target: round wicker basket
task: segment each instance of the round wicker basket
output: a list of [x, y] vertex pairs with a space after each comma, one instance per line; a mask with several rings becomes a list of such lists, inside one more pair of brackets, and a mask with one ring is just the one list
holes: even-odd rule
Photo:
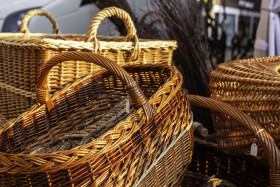
[[[210, 74], [210, 84], [211, 98], [226, 102], [227, 103], [238, 108], [249, 115], [261, 124], [263, 128], [269, 132], [276, 142], [279, 142], [280, 138], [280, 72], [280, 57], [263, 57], [265, 58], [260, 58], [240, 60], [232, 61], [221, 64]], [[241, 152], [246, 152], [250, 151], [250, 146], [256, 139], [256, 134], [254, 134], [248, 130], [241, 124], [226, 115], [219, 113], [213, 113], [215, 134], [216, 139], [219, 145], [223, 147], [225, 150]]]

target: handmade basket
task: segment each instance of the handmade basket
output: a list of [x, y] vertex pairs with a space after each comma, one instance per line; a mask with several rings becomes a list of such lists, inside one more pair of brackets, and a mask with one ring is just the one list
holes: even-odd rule
[[[112, 60], [122, 65], [129, 64], [137, 64], [156, 63], [171, 64], [173, 52], [177, 47], [176, 41], [166, 41], [138, 39], [135, 27], [131, 19], [127, 13], [121, 9], [114, 7], [110, 7], [99, 12], [92, 20], [88, 32], [86, 36], [82, 35], [59, 34], [59, 30], [54, 17], [42, 10], [32, 10], [27, 13], [22, 22], [20, 33], [0, 33], [0, 62], [0, 114], [4, 115], [7, 119], [12, 119], [28, 109], [35, 103], [35, 89], [39, 70], [42, 65], [55, 55], [67, 51], [84, 51], [95, 52]], [[93, 71], [97, 71], [100, 67], [86, 62], [72, 61], [71, 65], [67, 65], [63, 63], [56, 66], [52, 69], [48, 77], [48, 84], [52, 92], [56, 91], [63, 85]], [[102, 20], [112, 16], [116, 16], [124, 21], [128, 33], [126, 37], [109, 37], [97, 36], [97, 29]], [[53, 32], [58, 34], [33, 34], [29, 32], [27, 25], [31, 17], [36, 15], [43, 15], [49, 18], [53, 25]]]
[[[279, 142], [280, 138], [280, 72], [280, 57], [266, 57], [264, 58], [260, 58], [241, 60], [232, 61], [221, 64], [210, 74], [210, 84], [211, 98], [226, 102], [248, 114], [257, 121], [269, 132], [276, 142]], [[230, 151], [245, 152], [249, 150], [251, 145], [255, 139], [255, 135], [239, 123], [226, 115], [219, 113], [213, 113], [215, 136], [219, 145], [223, 147], [226, 150]]]
[[[217, 148], [213, 149], [213, 143], [209, 144], [210, 149], [203, 148], [203, 152], [200, 149], [196, 150], [196, 155], [200, 155], [196, 159], [192, 166], [196, 168], [195, 171], [200, 171], [205, 174], [217, 174], [220, 178], [228, 180], [240, 186], [266, 186], [266, 184], [270, 183], [271, 186], [280, 186], [280, 152], [271, 135], [255, 120], [235, 107], [223, 102], [208, 98], [192, 95], [188, 95], [188, 98], [191, 105], [209, 108], [212, 111], [222, 113], [234, 119], [240, 124], [244, 125], [246, 129], [254, 134], [261, 147], [263, 148], [264, 153], [263, 157], [254, 157], [243, 154], [238, 155], [230, 153], [221, 153], [226, 149]], [[214, 152], [218, 149], [222, 150], [217, 153]], [[218, 158], [213, 157], [213, 155], [218, 155]], [[269, 181], [267, 178], [269, 175]]]
[[[130, 186], [148, 170], [160, 156], [172, 143], [185, 130], [183, 143], [181, 148], [176, 146], [171, 149], [175, 151], [167, 157], [178, 157], [176, 162], [164, 162], [164, 166], [158, 168], [185, 168], [191, 160], [193, 142], [192, 133], [192, 119], [188, 102], [182, 88], [183, 76], [173, 67], [162, 64], [132, 65], [126, 66], [125, 70], [117, 64], [106, 58], [91, 52], [68, 52], [55, 56], [44, 65], [39, 74], [37, 88], [37, 97], [38, 104], [34, 105], [28, 112], [24, 113], [17, 118], [5, 124], [0, 134], [0, 186], [25, 185], [50, 185], [55, 186], [59, 185]], [[44, 154], [29, 154], [42, 146], [46, 146], [82, 123], [89, 124], [93, 117], [105, 112], [112, 98], [126, 95], [126, 91], [135, 109], [115, 126], [97, 138], [84, 145], [78, 146], [72, 149]], [[75, 60], [93, 62], [109, 70], [96, 73], [80, 79], [68, 85], [62, 90], [50, 97], [47, 86], [47, 76], [51, 68], [61, 62]], [[170, 174], [160, 174], [163, 178], [156, 180], [165, 180]], [[108, 97], [107, 101], [99, 102], [104, 94]], [[181, 176], [177, 175], [170, 180], [177, 181], [176, 177], [181, 178]], [[176, 170], [174, 174], [180, 174]], [[185, 149], [180, 151], [176, 149]]]

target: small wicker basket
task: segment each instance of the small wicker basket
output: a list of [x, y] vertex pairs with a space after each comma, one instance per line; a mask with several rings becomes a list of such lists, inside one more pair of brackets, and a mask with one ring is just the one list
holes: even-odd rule
[[[38, 9], [29, 11], [23, 19], [20, 31], [22, 33], [0, 33], [0, 63], [0, 114], [4, 115], [7, 119], [12, 119], [30, 108], [35, 102], [35, 91], [38, 73], [41, 66], [46, 63], [49, 59], [57, 54], [69, 51], [82, 51], [95, 52], [112, 60], [122, 65], [129, 64], [137, 64], [156, 63], [171, 64], [173, 52], [177, 47], [176, 41], [166, 41], [138, 39], [135, 27], [130, 17], [124, 10], [114, 7], [110, 7], [99, 12], [92, 20], [88, 32], [86, 36], [82, 35], [59, 34], [59, 28], [53, 16], [46, 12]], [[59, 64], [52, 69], [48, 77], [48, 84], [52, 91], [56, 91], [63, 85], [89, 73], [100, 69], [100, 67], [87, 62], [71, 61], [72, 64]], [[128, 33], [126, 37], [113, 37], [97, 36], [97, 29], [102, 20], [112, 16], [116, 16], [124, 21]], [[36, 15], [43, 15], [49, 18], [53, 25], [53, 32], [58, 34], [30, 34], [27, 25], [30, 19]]]
[[[161, 64], [133, 65], [126, 66], [125, 70], [117, 64], [105, 57], [89, 52], [67, 52], [53, 57], [44, 65], [39, 74], [37, 88], [37, 97], [38, 104], [33, 106], [29, 111], [24, 113], [17, 118], [4, 125], [0, 135], [0, 186], [24, 185], [65, 186], [75, 185], [112, 186], [132, 186], [136, 180], [148, 184], [154, 183], [148, 179], [140, 180], [143, 175], [151, 176], [148, 171], [154, 166], [163, 171], [167, 168], [177, 168], [169, 181], [165, 180], [171, 174], [158, 172], [162, 179], [154, 178], [158, 184], [176, 184], [191, 159], [193, 143], [192, 122], [190, 107], [182, 88], [183, 78], [176, 68]], [[43, 154], [30, 154], [35, 150], [50, 144], [82, 123], [90, 123], [93, 117], [110, 110], [107, 106], [113, 98], [126, 95], [127, 93], [135, 109], [124, 119], [99, 137], [93, 139], [89, 143], [67, 150]], [[109, 70], [110, 71], [101, 71], [79, 79], [73, 83], [68, 85], [62, 90], [50, 97], [47, 84], [47, 76], [52, 67], [59, 63], [73, 60], [93, 62]], [[105, 93], [108, 101], [99, 102]], [[173, 144], [177, 138], [181, 139], [179, 143]], [[170, 157], [174, 157], [174, 162], [169, 162]], [[168, 152], [166, 156], [160, 157], [164, 152]], [[172, 153], [168, 150], [171, 145]], [[164, 162], [164, 167], [160, 165]]]

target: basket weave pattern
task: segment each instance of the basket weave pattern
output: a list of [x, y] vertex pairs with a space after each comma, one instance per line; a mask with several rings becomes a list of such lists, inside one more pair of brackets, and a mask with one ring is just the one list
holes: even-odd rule
[[[194, 142], [192, 142], [193, 136], [192, 132], [185, 129], [176, 139], [173, 146], [168, 149], [159, 157], [157, 162], [151, 166], [149, 170], [147, 170], [147, 174], [144, 174], [140, 180], [135, 182], [133, 186], [177, 186], [181, 181], [184, 175], [188, 165], [185, 163], [190, 163], [192, 159], [193, 154], [190, 154], [193, 145], [189, 145]], [[176, 167], [173, 166], [176, 165]]]
[[[279, 142], [280, 138], [280, 100], [279, 96], [280, 92], [280, 75], [279, 71], [280, 67], [280, 57], [265, 57], [263, 58], [250, 59], [244, 60], [227, 62], [220, 65], [210, 74], [210, 82], [211, 98], [226, 102], [248, 114], [257, 121], [269, 132], [276, 142]], [[249, 151], [251, 145], [255, 139], [255, 135], [249, 131], [237, 121], [233, 120], [229, 117], [220, 113], [213, 113], [214, 121], [215, 135], [219, 144], [224, 148], [228, 150], [245, 151]]]

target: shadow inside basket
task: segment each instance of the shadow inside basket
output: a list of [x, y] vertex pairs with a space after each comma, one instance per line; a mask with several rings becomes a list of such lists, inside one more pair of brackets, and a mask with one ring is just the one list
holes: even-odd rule
[[[88, 143], [106, 132], [132, 113], [133, 109], [120, 79], [108, 72], [100, 71], [93, 76], [89, 76], [79, 79], [73, 83], [68, 85], [61, 91], [54, 94], [52, 98], [55, 106], [51, 111], [47, 112], [46, 109], [40, 110], [42, 106], [30, 115], [20, 115], [13, 127], [15, 133], [11, 134], [8, 130], [4, 130], [1, 135], [2, 136], [0, 150], [7, 153], [22, 153], [26, 154], [49, 153], [59, 151], [68, 150]], [[156, 66], [152, 67], [148, 65], [144, 66], [131, 65], [124, 68], [132, 77], [140, 87], [148, 99], [170, 78], [171, 72], [169, 68], [157, 68]]]

